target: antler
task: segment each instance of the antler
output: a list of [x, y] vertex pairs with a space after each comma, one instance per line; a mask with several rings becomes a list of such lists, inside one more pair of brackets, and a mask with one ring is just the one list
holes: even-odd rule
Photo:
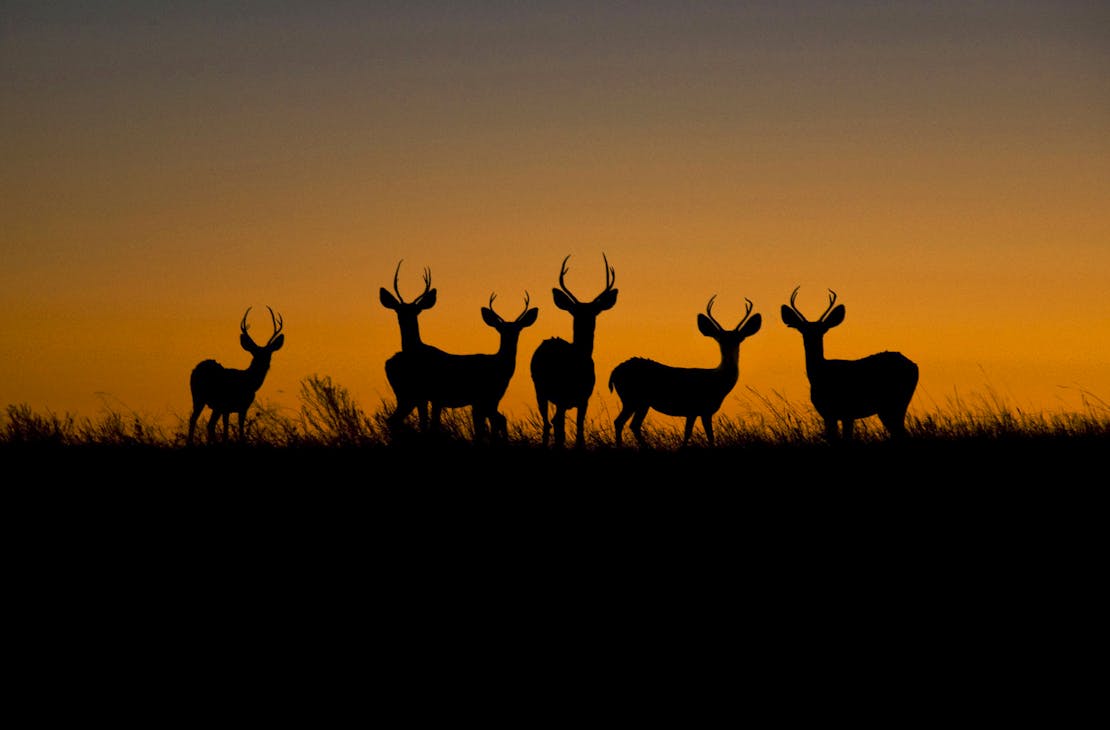
[[274, 342], [283, 329], [283, 318], [280, 313], [275, 317], [274, 311], [267, 304], [267, 309], [270, 311], [273, 328], [273, 334], [268, 338], [267, 345], [268, 345]]
[[[267, 345], [273, 343], [283, 329], [283, 317], [279, 314], [275, 315], [274, 311], [267, 304], [267, 308], [271, 314], [271, 318], [274, 331], [267, 341]], [[248, 307], [242, 318], [240, 325], [241, 332], [249, 338], [248, 330], [250, 326], [247, 322], [247, 319], [252, 307]]]
[[[530, 295], [526, 290], [524, 301], [524, 306], [520, 314], [516, 317], [514, 321], [520, 321], [523, 316], [528, 312], [530, 301]], [[496, 297], [496, 293], [491, 293], [489, 301], [488, 308], [503, 322], [504, 318], [493, 310], [493, 303]]]
[[[568, 254], [563, 260], [559, 277], [559, 284], [562, 291], [576, 303], [580, 302], [565, 285], [565, 276], [567, 272], [567, 268], [566, 264], [570, 257]], [[603, 252], [603, 259], [605, 267], [606, 279], [606, 286], [602, 293], [603, 294], [611, 290], [615, 283], [615, 269], [607, 262], [607, 257]]]
[[603, 258], [606, 270], [606, 285], [605, 290], [606, 292], [612, 289], [615, 282], [615, 269], [608, 263], [607, 258], [603, 252]]
[[[422, 293], [411, 301], [416, 302], [428, 293], [431, 288], [431, 275], [429, 267], [425, 267], [423, 277], [425, 285], [425, 289]], [[395, 273], [393, 285], [394, 291], [398, 299], [401, 303], [405, 303], [403, 298], [399, 291], [398, 282], [399, 271], [403, 258], [398, 263]]]
[[714, 303], [717, 296], [715, 293], [708, 301], [706, 310], [706, 314], [710, 321], [720, 329], [722, 330], [724, 329], [712, 314], [712, 307]]
[[[754, 305], [752, 301], [745, 297], [746, 305], [746, 311], [744, 316], [732, 331], [737, 331], [741, 328], [751, 315]], [[712, 314], [711, 310], [717, 296], [715, 293], [710, 299], [707, 304], [706, 315], [719, 329], [724, 330], [724, 329]]]
[[566, 265], [571, 255], [567, 255], [564, 259], [561, 266], [561, 271], [559, 277], [559, 284], [560, 288], [570, 299], [578, 304], [578, 300], [573, 293], [566, 287], [564, 279], [568, 269]]
[[[831, 288], [828, 290], [830, 295], [829, 299], [829, 303], [826, 309], [816, 321], [823, 321], [834, 307], [837, 297], [836, 293]], [[793, 290], [790, 299], [790, 305], [794, 312], [805, 321], [809, 321], [805, 317], [796, 306], [795, 301], [800, 285]]]
[[517, 317], [515, 321], [519, 321], [527, 312], [529, 307], [530, 301], [530, 297], [528, 291], [525, 292], [524, 305], [521, 314]]
[[825, 318], [833, 308], [836, 301], [837, 297], [836, 293], [830, 287], [829, 292], [829, 302], [828, 306], [825, 311], [818, 320], [824, 320]]

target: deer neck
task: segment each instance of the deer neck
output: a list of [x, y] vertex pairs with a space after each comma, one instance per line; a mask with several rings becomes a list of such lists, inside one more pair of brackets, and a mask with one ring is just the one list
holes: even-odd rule
[[577, 350], [587, 357], [592, 357], [592, 353], [594, 346], [594, 339], [596, 324], [596, 317], [580, 316], [573, 319], [573, 328], [572, 343]]
[[270, 356], [255, 356], [245, 372], [250, 385], [256, 390], [261, 386], [268, 372], [270, 365]]
[[519, 332], [515, 333], [502, 333], [499, 347], [496, 356], [499, 360], [508, 363], [515, 363], [516, 354], [518, 349], [519, 336]]
[[738, 377], [738, 372], [739, 344], [733, 345], [723, 343], [719, 343], [721, 356], [721, 360], [716, 370], [723, 380], [734, 385]]
[[419, 349], [423, 343], [421, 339], [418, 324], [414, 316], [412, 322], [404, 321], [399, 321], [401, 334], [401, 347], [402, 351], [409, 351]]
[[805, 355], [805, 360], [807, 377], [812, 381], [815, 376], [819, 377], [823, 371], [826, 360], [825, 360], [823, 344], [823, 334], [814, 336], [804, 336], [803, 340]]

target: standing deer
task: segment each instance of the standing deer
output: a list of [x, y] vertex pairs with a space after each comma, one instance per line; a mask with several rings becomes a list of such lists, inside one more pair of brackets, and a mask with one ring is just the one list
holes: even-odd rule
[[688, 444], [696, 422], [700, 417], [709, 447], [714, 445], [712, 418], [737, 383], [739, 371], [739, 348], [742, 341], [759, 331], [762, 322], [760, 314], [751, 315], [753, 304], [748, 298], [745, 315], [734, 329], [725, 330], [712, 315], [715, 294], [708, 302], [705, 314], [698, 313], [697, 322], [700, 333], [718, 342], [721, 358], [719, 365], [714, 368], [674, 367], [641, 357], [634, 357], [616, 366], [609, 377], [609, 390], [617, 392], [622, 402], [622, 410], [614, 421], [616, 446], [621, 446], [623, 427], [631, 416], [630, 428], [641, 448], [646, 444], [641, 432], [642, 424], [650, 409], [654, 408], [663, 414], [685, 418], [683, 446]]
[[781, 319], [787, 327], [797, 329], [802, 336], [812, 404], [824, 422], [827, 439], [838, 439], [838, 422], [842, 423], [842, 435], [845, 440], [851, 439], [855, 420], [876, 415], [891, 436], [897, 438], [905, 435], [905, 416], [918, 382], [920, 368], [901, 353], [885, 351], [856, 360], [826, 359], [824, 355], [823, 338], [827, 331], [843, 322], [845, 315], [844, 305], [836, 305], [837, 294], [829, 288], [829, 303], [824, 313], [815, 321], [808, 321], [796, 307], [795, 301], [799, 286], [790, 296], [790, 305], [781, 306]]
[[519, 338], [522, 330], [534, 324], [538, 316], [538, 308], [529, 308], [530, 299], [526, 292], [523, 311], [513, 321], [506, 321], [492, 309], [495, 296], [491, 294], [488, 307], [481, 308], [482, 320], [500, 334], [500, 348], [493, 354], [445, 354], [435, 359], [429, 373], [430, 381], [426, 384], [431, 403], [433, 429], [438, 428], [442, 408], [471, 407], [475, 443], [487, 437], [487, 421], [493, 439], [507, 439], [506, 420], [498, 408], [515, 370]]
[[[418, 314], [433, 307], [437, 299], [437, 290], [431, 287], [431, 272], [427, 267], [424, 271], [424, 291], [410, 302], [405, 302], [398, 288], [398, 275], [403, 258], [397, 265], [393, 282], [394, 296], [385, 287], [380, 288], [379, 296], [381, 305], [396, 312], [401, 336], [401, 351], [387, 360], [385, 364], [386, 377], [396, 396], [396, 408], [387, 420], [391, 428], [399, 426], [414, 409], [418, 410], [420, 429], [424, 432], [428, 427], [428, 399], [419, 395], [420, 383], [428, 379], [420, 374], [427, 361], [443, 353], [438, 349], [423, 343], [419, 332]], [[401, 364], [399, 359], [400, 353], [407, 353], [408, 364]]]
[[270, 366], [272, 354], [282, 347], [285, 339], [282, 333], [283, 319], [280, 314], [276, 316], [269, 306], [273, 328], [273, 333], [264, 346], [257, 345], [248, 333], [247, 317], [252, 308], [248, 307], [240, 323], [240, 345], [253, 356], [251, 362], [246, 370], [227, 368], [210, 358], [200, 362], [192, 371], [190, 380], [193, 408], [190, 419], [187, 443], [192, 444], [196, 423], [205, 406], [212, 408], [207, 425], [208, 441], [214, 440], [217, 421], [222, 418], [224, 442], [228, 439], [230, 413], [238, 414], [238, 439], [242, 443], [246, 414], [265, 378]]
[[[559, 280], [559, 289], [552, 289], [555, 306], [571, 314], [573, 319], [573, 337], [571, 343], [559, 337], [548, 338], [539, 345], [532, 356], [530, 368], [542, 422], [542, 444], [547, 446], [553, 423], [555, 447], [565, 446], [565, 418], [567, 409], [577, 409], [576, 448], [582, 448], [585, 442], [584, 431], [588, 402], [595, 385], [595, 368], [592, 356], [597, 315], [615, 306], [618, 292], [613, 286], [615, 282], [615, 271], [603, 254], [606, 272], [606, 285], [604, 290], [590, 302], [580, 302], [565, 286], [566, 265], [569, 255], [563, 259]], [[548, 402], [555, 405], [554, 417], [549, 421]]]

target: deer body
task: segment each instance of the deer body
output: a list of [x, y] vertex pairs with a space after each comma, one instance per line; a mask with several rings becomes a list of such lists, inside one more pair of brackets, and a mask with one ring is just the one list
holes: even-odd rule
[[494, 438], [507, 438], [506, 420], [498, 408], [515, 371], [519, 337], [523, 329], [534, 324], [538, 316], [538, 308], [529, 308], [526, 295], [524, 310], [514, 321], [504, 320], [491, 308], [495, 297], [491, 295], [489, 307], [483, 307], [481, 313], [485, 323], [499, 332], [500, 346], [496, 353], [455, 354], [432, 348], [412, 353], [400, 352], [386, 364], [412, 381], [411, 388], [415, 398], [424, 399], [431, 404], [431, 431], [439, 428], [443, 408], [471, 407], [475, 441], [481, 440], [491, 433]]
[[902, 353], [886, 351], [853, 360], [824, 358], [823, 337], [827, 331], [843, 322], [846, 313], [843, 305], [835, 305], [837, 295], [831, 289], [829, 305], [816, 321], [808, 321], [795, 306], [797, 287], [791, 296], [790, 305], [783, 305], [781, 311], [784, 324], [802, 333], [807, 377], [809, 381], [811, 403], [824, 422], [827, 439], [835, 440], [842, 435], [846, 440], [852, 437], [855, 420], [876, 415], [890, 435], [897, 438], [905, 435], [905, 416], [919, 380], [919, 367]]
[[398, 289], [398, 276], [402, 260], [398, 263], [393, 282], [393, 294], [383, 287], [379, 291], [380, 304], [396, 313], [401, 337], [401, 351], [390, 357], [385, 364], [386, 377], [396, 396], [396, 407], [387, 420], [391, 429], [397, 428], [416, 409], [421, 431], [428, 429], [428, 399], [421, 392], [421, 384], [428, 381], [427, 372], [434, 360], [446, 354], [442, 350], [423, 343], [420, 336], [418, 318], [420, 313], [433, 307], [437, 300], [437, 290], [431, 287], [430, 269], [424, 268], [424, 291], [410, 302], [405, 302]]
[[616, 391], [622, 401], [622, 410], [614, 421], [616, 446], [621, 446], [623, 426], [631, 418], [630, 429], [641, 446], [646, 445], [642, 432], [642, 424], [651, 408], [667, 415], [685, 418], [683, 445], [687, 445], [697, 420], [701, 420], [709, 446], [714, 444], [712, 419], [738, 381], [739, 369], [739, 347], [742, 341], [757, 332], [761, 326], [761, 315], [750, 317], [753, 304], [749, 301], [744, 319], [732, 330], [723, 329], [710, 313], [715, 297], [710, 299], [706, 313], [698, 315], [699, 332], [717, 341], [722, 359], [716, 368], [674, 367], [641, 357], [635, 357], [621, 363], [612, 371], [609, 381], [609, 391]]
[[192, 371], [190, 381], [193, 409], [190, 417], [187, 443], [192, 444], [197, 421], [204, 408], [209, 406], [211, 413], [207, 426], [208, 441], [214, 440], [217, 422], [222, 420], [225, 442], [228, 437], [230, 414], [238, 415], [238, 438], [242, 442], [246, 415], [270, 368], [272, 354], [284, 345], [284, 336], [281, 332], [284, 320], [270, 309], [274, 331], [265, 345], [258, 346], [248, 334], [247, 316], [250, 310], [249, 306], [241, 322], [240, 345], [253, 356], [247, 369], [230, 369], [211, 359], [200, 362]]
[[[565, 446], [565, 421], [567, 409], [576, 409], [576, 448], [583, 448], [585, 441], [584, 432], [588, 403], [596, 382], [595, 366], [592, 358], [597, 315], [615, 306], [618, 292], [613, 286], [615, 282], [615, 271], [604, 257], [606, 272], [606, 285], [604, 290], [590, 302], [580, 302], [565, 286], [566, 263], [570, 256], [564, 258], [559, 279], [560, 288], [552, 290], [555, 306], [573, 315], [572, 342], [556, 337], [545, 339], [535, 350], [529, 365], [542, 421], [542, 444], [547, 446], [553, 427], [555, 447]], [[554, 415], [549, 419], [549, 403], [554, 405]]]

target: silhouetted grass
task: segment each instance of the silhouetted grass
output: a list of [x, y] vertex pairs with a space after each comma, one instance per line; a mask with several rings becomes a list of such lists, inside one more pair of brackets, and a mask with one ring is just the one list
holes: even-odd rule
[[[311, 376], [301, 381], [300, 408], [292, 415], [259, 399], [249, 411], [246, 433], [247, 444], [272, 448], [389, 447], [427, 441], [418, 428], [415, 412], [399, 433], [390, 433], [385, 421], [394, 404], [383, 399], [371, 413], [363, 410], [346, 389], [324, 376]], [[1029, 412], [1013, 406], [989, 388], [971, 400], [953, 397], [942, 407], [910, 411], [906, 424], [912, 440], [920, 442], [1040, 439], [1105, 438], [1110, 436], [1110, 405], [1093, 394], [1084, 394], [1083, 412]], [[136, 414], [110, 412], [96, 419], [69, 414], [39, 413], [24, 404], [8, 405], [0, 422], [0, 445], [185, 447], [186, 419], [179, 416], [175, 428], [145, 422]], [[825, 445], [823, 424], [808, 403], [792, 402], [776, 391], [767, 396], [749, 387], [746, 392], [759, 406], [735, 416], [719, 415], [713, 419], [717, 448], [804, 446]], [[644, 433], [650, 450], [681, 451], [684, 421], [652, 412], [644, 423]], [[471, 444], [473, 432], [469, 409], [444, 409], [437, 444]], [[614, 450], [612, 415], [603, 407], [591, 413], [587, 421], [586, 450]], [[509, 423], [507, 446], [540, 447], [541, 419], [534, 409], [523, 420]], [[874, 418], [856, 421], [856, 444], [887, 442], [885, 430]], [[708, 447], [699, 422], [687, 450]], [[567, 441], [572, 444], [576, 431], [573, 410], [567, 420]], [[640, 452], [627, 428], [624, 449]], [[237, 446], [233, 416], [228, 444]], [[218, 446], [224, 434], [220, 425], [216, 430]], [[194, 449], [208, 446], [202, 436]]]

